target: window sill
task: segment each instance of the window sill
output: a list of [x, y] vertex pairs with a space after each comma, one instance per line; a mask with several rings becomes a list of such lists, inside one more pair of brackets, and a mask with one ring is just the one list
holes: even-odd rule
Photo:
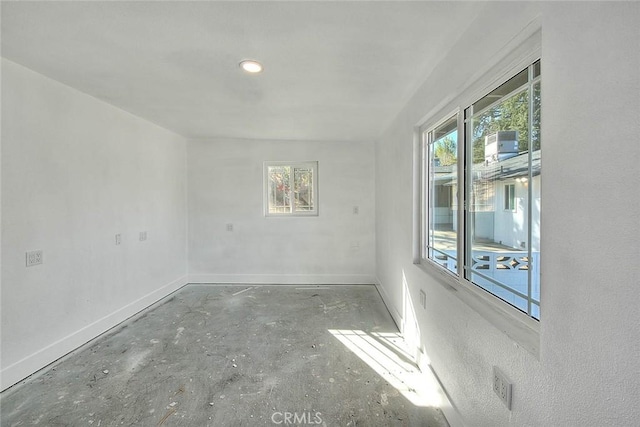
[[435, 278], [439, 284], [455, 294], [462, 301], [495, 327], [504, 333], [517, 344], [539, 359], [540, 323], [505, 302], [467, 281], [451, 274], [439, 266], [428, 261], [423, 261], [414, 265], [427, 274]]
[[317, 211], [315, 212], [308, 212], [310, 213], [304, 212], [289, 213], [283, 214], [265, 214], [264, 216], [267, 218], [288, 218], [313, 217], [317, 217], [319, 216]]

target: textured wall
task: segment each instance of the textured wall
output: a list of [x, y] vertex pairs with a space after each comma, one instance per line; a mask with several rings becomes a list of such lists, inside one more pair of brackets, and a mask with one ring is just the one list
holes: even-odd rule
[[541, 360], [552, 382], [547, 400], [550, 409], [552, 425], [634, 425], [640, 417], [640, 335], [638, 279], [640, 275], [640, 223], [637, 218], [640, 207], [640, 73], [640, 2], [613, 4], [606, 3], [546, 6], [543, 30], [543, 54], [546, 59], [543, 118], [547, 123], [543, 136], [546, 146], [543, 181], [543, 227], [542, 234], [543, 264]]
[[[377, 275], [385, 295], [397, 317], [406, 316], [403, 302], [417, 301], [420, 288], [427, 293], [427, 310], [418, 307], [415, 311], [422, 346], [467, 426], [528, 426], [635, 425], [640, 415], [637, 403], [640, 399], [640, 323], [636, 312], [640, 302], [637, 286], [640, 231], [636, 215], [640, 207], [638, 196], [640, 155], [639, 40], [640, 3], [519, 3], [491, 3], [415, 95], [376, 145], [376, 203]], [[542, 184], [542, 318], [540, 323], [539, 356], [534, 356], [504, 334], [442, 284], [439, 276], [412, 265], [412, 128], [427, 115], [435, 113], [475, 80], [475, 69], [498, 63], [508, 52], [509, 40], [517, 40], [531, 24], [542, 28], [543, 107], [542, 118], [543, 163]], [[490, 389], [491, 365], [498, 365], [514, 383], [513, 409], [509, 413]]]
[[[188, 144], [189, 218], [189, 272], [191, 281], [210, 282], [311, 283], [374, 283], [374, 144], [365, 143], [233, 140], [194, 141]], [[268, 160], [297, 161], [318, 161], [319, 189], [319, 215], [315, 217], [263, 217], [263, 162]], [[226, 224], [233, 224], [234, 231], [226, 231]], [[359, 214], [353, 215], [353, 206], [359, 206]]]
[[[186, 276], [186, 141], [176, 135], [9, 61], [2, 61], [2, 389], [72, 350], [183, 284]], [[25, 268], [25, 251], [43, 250], [44, 264]], [[139, 231], [147, 231], [148, 241], [139, 241]], [[114, 245], [117, 232], [123, 237], [121, 245]]]

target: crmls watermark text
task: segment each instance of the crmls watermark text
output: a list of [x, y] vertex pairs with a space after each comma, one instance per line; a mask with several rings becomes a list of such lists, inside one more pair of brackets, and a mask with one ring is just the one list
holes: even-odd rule
[[280, 425], [318, 425], [323, 423], [320, 412], [274, 412], [271, 417], [271, 421], [275, 424]]

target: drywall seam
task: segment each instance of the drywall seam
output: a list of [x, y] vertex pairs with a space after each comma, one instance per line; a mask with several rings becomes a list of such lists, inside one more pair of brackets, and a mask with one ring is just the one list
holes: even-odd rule
[[144, 309], [186, 285], [188, 281], [185, 275], [136, 300], [92, 323], [61, 339], [10, 365], [0, 371], [0, 389], [4, 390], [33, 374], [67, 354], [73, 351]]
[[189, 283], [237, 284], [330, 284], [334, 285], [347, 284], [373, 284], [375, 280], [374, 276], [369, 275], [351, 274], [293, 274], [289, 275], [285, 274], [194, 274], [189, 276]]

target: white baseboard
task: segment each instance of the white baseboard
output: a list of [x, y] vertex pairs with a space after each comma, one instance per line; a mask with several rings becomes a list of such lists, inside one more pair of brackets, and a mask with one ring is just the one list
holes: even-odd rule
[[188, 283], [187, 276], [183, 276], [107, 315], [55, 342], [20, 360], [0, 370], [0, 390], [4, 390], [45, 367], [78, 348], [161, 299], [184, 286]]
[[294, 274], [290, 275], [276, 274], [193, 274], [189, 276], [189, 283], [234, 284], [302, 284], [306, 285], [367, 284], [373, 284], [375, 280], [374, 276], [370, 275], [346, 274], [324, 274], [312, 275], [302, 274], [298, 275]]
[[380, 281], [376, 278], [375, 284], [376, 288], [381, 296], [384, 303], [392, 317], [400, 331], [403, 319], [401, 315], [391, 303], [391, 301], [384, 287], [380, 283]]
[[[191, 275], [182, 277], [154, 291], [94, 322], [5, 368], [0, 371], [0, 390], [4, 390], [22, 380], [82, 346], [88, 342], [189, 283], [243, 284], [375, 284], [384, 302], [397, 325], [401, 325], [402, 317], [398, 311], [391, 305], [389, 297], [385, 289], [373, 276], [361, 275]], [[438, 385], [442, 403], [441, 408], [451, 427], [464, 427], [463, 419], [448, 397], [426, 357], [418, 359], [418, 366], [425, 375], [432, 375]]]
[[[440, 408], [444, 414], [448, 422], [451, 427], [465, 427], [462, 416], [455, 407], [446, 392], [435, 371], [430, 364], [428, 359], [418, 348], [417, 352], [418, 356], [417, 364], [422, 373], [425, 377], [425, 381], [435, 386], [441, 403]], [[391, 303], [388, 293], [376, 277], [375, 284], [388, 310], [396, 324], [400, 330], [403, 321], [403, 317]]]
[[418, 351], [418, 357], [417, 364], [422, 373], [428, 379], [429, 383], [435, 384], [440, 402], [439, 410], [441, 409], [448, 423], [452, 427], [465, 427], [462, 416], [455, 407], [449, 397], [446, 393], [433, 367], [429, 364], [428, 360], [421, 351]]

